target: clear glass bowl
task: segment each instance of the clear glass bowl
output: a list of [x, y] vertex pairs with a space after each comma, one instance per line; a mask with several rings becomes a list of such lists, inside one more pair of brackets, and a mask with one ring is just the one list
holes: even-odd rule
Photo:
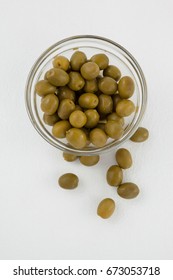
[[[80, 155], [90, 155], [99, 154], [114, 149], [129, 139], [134, 133], [138, 127], [145, 112], [147, 100], [147, 88], [145, 78], [140, 66], [136, 60], [125, 48], [114, 42], [108, 39], [96, 36], [86, 35], [74, 36], [60, 41], [48, 48], [37, 60], [33, 66], [29, 74], [26, 85], [26, 108], [30, 119], [33, 125], [39, 134], [50, 144], [63, 151]], [[121, 71], [123, 76], [126, 75], [132, 77], [135, 83], [135, 92], [131, 99], [134, 103], [136, 107], [135, 113], [125, 119], [125, 128], [123, 136], [118, 140], [109, 139], [109, 140], [105, 146], [101, 148], [97, 148], [93, 146], [89, 146], [83, 149], [76, 149], [69, 146], [65, 139], [56, 139], [51, 133], [51, 127], [47, 125], [43, 122], [43, 113], [40, 108], [40, 96], [37, 95], [35, 91], [35, 85], [39, 80], [43, 79], [46, 71], [52, 68], [52, 59], [57, 55], [63, 55], [70, 58], [75, 50], [80, 50], [85, 52], [88, 58], [97, 53], [105, 53], [109, 58], [110, 64], [116, 65]]]

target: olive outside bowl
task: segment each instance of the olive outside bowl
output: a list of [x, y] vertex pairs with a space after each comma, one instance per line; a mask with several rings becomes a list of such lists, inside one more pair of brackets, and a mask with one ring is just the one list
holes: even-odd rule
[[[50, 144], [59, 149], [68, 153], [73, 153], [77, 155], [94, 155], [109, 151], [116, 148], [128, 140], [132, 136], [139, 126], [145, 111], [147, 102], [147, 87], [145, 78], [142, 70], [135, 58], [123, 47], [115, 42], [103, 37], [88, 35], [81, 35], [67, 38], [56, 43], [47, 49], [37, 60], [34, 64], [28, 76], [26, 84], [25, 97], [27, 113], [34, 127], [41, 136]], [[44, 79], [44, 73], [52, 67], [52, 61], [55, 56], [59, 55], [63, 55], [70, 59], [75, 50], [83, 51], [87, 56], [89, 58], [95, 54], [100, 53], [106, 54], [109, 58], [109, 65], [116, 65], [120, 70], [123, 76], [129, 76], [134, 80], [135, 86], [135, 91], [131, 99], [134, 103], [136, 107], [135, 113], [125, 119], [125, 127], [123, 136], [120, 139], [116, 140], [110, 138], [104, 147], [98, 148], [91, 145], [88, 146], [83, 149], [76, 149], [68, 145], [66, 139], [57, 139], [51, 134], [52, 127], [47, 125], [43, 121], [43, 113], [40, 108], [41, 97], [36, 94], [35, 90], [35, 86], [38, 81]]]

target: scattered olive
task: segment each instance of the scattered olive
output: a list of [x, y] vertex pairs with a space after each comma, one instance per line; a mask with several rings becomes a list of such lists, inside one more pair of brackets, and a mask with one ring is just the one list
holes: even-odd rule
[[67, 173], [63, 175], [59, 177], [59, 178], [58, 182], [61, 187], [65, 189], [73, 189], [77, 187], [78, 185], [79, 180], [77, 176], [75, 174], [71, 173]]
[[149, 136], [149, 132], [146, 128], [142, 127], [139, 127], [130, 139], [131, 141], [136, 142], [143, 142], [147, 140]]
[[123, 174], [122, 169], [118, 166], [116, 165], [114, 165], [110, 167], [109, 168], [107, 171], [107, 176], [106, 174], [107, 181], [110, 186], [117, 186], [121, 184], [123, 178]]
[[115, 203], [113, 199], [109, 198], [106, 198], [102, 200], [99, 204], [97, 210], [97, 215], [104, 219], [107, 219], [108, 218], [114, 213], [115, 209]]
[[93, 156], [80, 156], [79, 159], [82, 164], [86, 166], [91, 166], [96, 165], [99, 161], [100, 157], [97, 155]]
[[71, 162], [75, 161], [78, 157], [76, 155], [64, 152], [63, 151], [63, 156], [64, 160], [69, 161], [67, 162]]
[[139, 193], [139, 189], [137, 185], [133, 183], [127, 182], [128, 183], [124, 183], [118, 186], [117, 191], [117, 192], [119, 195], [120, 196], [123, 198], [130, 199], [135, 198]]
[[126, 169], [130, 168], [132, 165], [132, 157], [130, 153], [127, 149], [123, 148], [122, 148], [118, 150], [117, 151], [115, 157], [118, 164], [121, 168]]

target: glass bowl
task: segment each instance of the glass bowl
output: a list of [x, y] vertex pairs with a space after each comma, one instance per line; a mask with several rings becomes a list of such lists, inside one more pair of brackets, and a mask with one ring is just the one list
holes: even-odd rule
[[[125, 48], [110, 40], [99, 36], [82, 35], [67, 38], [56, 43], [47, 49], [37, 60], [33, 66], [29, 74], [26, 85], [25, 98], [26, 96], [26, 108], [30, 119], [34, 127], [37, 131], [48, 143], [61, 150], [69, 153], [73, 153], [77, 155], [93, 155], [102, 153], [116, 148], [130, 138], [134, 133], [138, 127], [145, 112], [147, 100], [147, 88], [145, 78], [140, 66], [136, 60]], [[69, 58], [71, 57], [75, 50], [80, 50], [86, 53], [87, 57], [89, 58], [93, 55], [99, 53], [105, 53], [109, 58], [109, 63], [117, 66], [120, 70], [123, 76], [127, 75], [133, 78], [135, 85], [135, 92], [131, 99], [134, 103], [136, 107], [135, 112], [129, 117], [125, 118], [125, 127], [123, 136], [117, 140], [110, 139], [104, 147], [98, 148], [90, 145], [83, 149], [76, 149], [68, 145], [65, 139], [56, 139], [51, 133], [51, 127], [47, 125], [43, 122], [43, 113], [40, 108], [40, 103], [41, 97], [36, 94], [35, 89], [35, 85], [39, 80], [44, 79], [44, 73], [52, 67], [52, 59], [58, 55], [63, 55]]]

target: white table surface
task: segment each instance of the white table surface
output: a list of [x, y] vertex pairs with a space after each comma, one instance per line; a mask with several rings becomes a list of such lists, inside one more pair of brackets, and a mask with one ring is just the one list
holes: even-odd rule
[[[147, 1], [129, 0], [85, 1], [75, 0], [71, 1], [43, 0], [0, 0], [0, 259], [173, 259], [173, 253], [173, 31], [173, 0], [157, 0]], [[99, 164], [92, 168], [83, 167], [77, 162], [71, 164], [62, 160], [62, 153], [51, 146], [41, 138], [32, 126], [25, 110], [24, 97], [25, 82], [29, 71], [38, 56], [48, 47], [54, 43], [66, 37], [81, 34], [94, 34], [109, 38], [122, 45], [132, 53], [140, 64], [145, 74], [148, 86], [149, 101], [146, 114], [141, 125], [147, 127], [150, 132], [150, 138], [146, 143], [136, 144], [129, 142], [122, 146], [130, 149], [133, 155], [134, 163], [133, 167], [125, 172], [125, 180], [130, 180], [138, 184], [141, 190], [140, 196], [136, 199], [128, 201], [120, 198], [116, 193], [115, 189], [108, 186], [105, 179], [105, 174], [108, 167], [114, 163], [114, 155], [110, 153], [103, 156]], [[103, 197], [110, 197], [115, 199], [117, 206], [116, 212], [109, 220], [102, 220], [96, 214], [96, 207]], [[73, 191], [66, 191], [58, 187], [57, 181], [59, 176], [66, 172], [75, 172], [80, 178], [80, 187]]]

